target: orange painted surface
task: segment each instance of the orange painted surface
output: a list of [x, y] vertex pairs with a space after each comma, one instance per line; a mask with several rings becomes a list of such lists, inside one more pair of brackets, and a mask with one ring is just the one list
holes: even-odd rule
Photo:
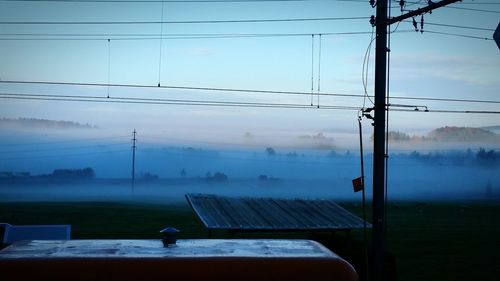
[[343, 261], [325, 258], [278, 258], [274, 259], [250, 258], [191, 258], [155, 259], [143, 258], [141, 259], [51, 259], [4, 260], [0, 262], [3, 280], [50, 280], [54, 281], [105, 280], [141, 281], [152, 280], [201, 280], [234, 281], [238, 280], [245, 281], [276, 281], [281, 280], [285, 281], [326, 280], [351, 281], [357, 280], [357, 275], [350, 265]]
[[317, 242], [306, 240], [254, 240], [250, 239], [220, 240], [179, 240], [176, 246], [165, 248], [161, 246], [161, 241], [151, 240], [80, 240], [58, 241], [27, 241], [14, 244], [0, 252], [0, 269], [2, 280], [44, 280], [59, 281], [100, 280], [105, 281], [190, 280], [210, 280], [223, 281], [227, 280], [258, 281], [295, 281], [323, 280], [354, 281], [358, 280], [357, 274], [350, 264]]

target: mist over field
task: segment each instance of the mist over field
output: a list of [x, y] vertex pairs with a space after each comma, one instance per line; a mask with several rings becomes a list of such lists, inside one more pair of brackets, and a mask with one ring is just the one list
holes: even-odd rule
[[[238, 196], [270, 196], [292, 198], [330, 198], [342, 200], [360, 200], [362, 193], [354, 193], [351, 180], [360, 176], [359, 137], [354, 133], [344, 132], [340, 134], [313, 133], [290, 136], [261, 137], [257, 134], [245, 132], [232, 139], [220, 140], [181, 140], [164, 136], [138, 135], [137, 148], [135, 158], [135, 184], [132, 189], [132, 144], [130, 135], [103, 136], [98, 134], [91, 136], [63, 137], [67, 133], [53, 134], [36, 134], [32, 131], [5, 135], [1, 144], [3, 157], [0, 161], [0, 197], [2, 201], [99, 200], [122, 200], [168, 202], [184, 200], [184, 194], [191, 192]], [[500, 154], [497, 142], [439, 142], [415, 138], [403, 141], [394, 138], [390, 139], [390, 151], [388, 169], [388, 200], [500, 200]], [[364, 135], [365, 146], [365, 178], [367, 198], [371, 198], [372, 180], [372, 160], [370, 135]], [[88, 168], [91, 174], [83, 176], [77, 172]]]

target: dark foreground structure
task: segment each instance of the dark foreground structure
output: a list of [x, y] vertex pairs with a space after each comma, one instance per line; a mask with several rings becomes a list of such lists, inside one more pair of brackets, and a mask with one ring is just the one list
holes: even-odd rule
[[150, 280], [257, 280], [261, 281], [292, 280], [331, 280], [354, 281], [359, 278], [351, 265], [319, 243], [308, 240], [262, 240], [234, 239], [230, 240], [208, 239], [199, 239], [195, 240], [179, 240], [176, 244], [166, 247], [158, 240], [54, 240], [50, 241], [34, 240], [17, 242], [0, 251], [0, 267], [3, 280], [50, 280], [54, 281], [103, 280], [143, 281]]
[[[250, 197], [229, 197], [201, 194], [187, 194], [186, 198], [197, 215], [209, 231], [220, 229], [232, 232], [259, 231], [296, 231], [319, 232], [350, 231], [351, 229], [364, 228], [363, 220], [341, 207], [332, 200], [324, 199], [313, 200], [309, 199], [254, 198]], [[372, 227], [367, 222], [366, 227]]]

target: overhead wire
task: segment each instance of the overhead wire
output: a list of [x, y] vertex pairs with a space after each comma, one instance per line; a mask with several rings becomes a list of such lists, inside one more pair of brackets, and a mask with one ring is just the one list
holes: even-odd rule
[[313, 101], [314, 83], [314, 40], [315, 34], [312, 34], [311, 45], [311, 98], [310, 105], [313, 106]]
[[367, 89], [368, 80], [369, 60], [371, 49], [371, 47], [375, 39], [374, 36], [374, 27], [372, 27], [370, 42], [369, 43], [364, 57], [362, 69], [362, 80], [364, 92], [363, 101], [363, 107], [361, 108], [365, 108], [366, 103], [366, 99], [367, 97], [373, 106], [375, 104], [368, 94]]
[[467, 114], [500, 114], [500, 111], [479, 110], [457, 110], [437, 109], [420, 110], [404, 109], [388, 109], [391, 111], [407, 112], [424, 113], [438, 113]]
[[[494, 10], [488, 10], [475, 8], [463, 7], [458, 7], [455, 5], [466, 4], [476, 4], [474, 3], [454, 3], [454, 5], [451, 5], [443, 6], [443, 8], [452, 9], [480, 12], [487, 13], [495, 13], [499, 14], [500, 12], [500, 11]], [[426, 6], [429, 4], [426, 2], [422, 3], [422, 1], [415, 2], [413, 1], [404, 1], [407, 3], [414, 5]], [[482, 5], [488, 4], [491, 5], [496, 5], [500, 4], [500, 3], [492, 3], [480, 2], [484, 4], [479, 4]]]
[[320, 92], [321, 74], [321, 64], [322, 46], [322, 37], [320, 33], [319, 35], [319, 42], [318, 61], [318, 72], [317, 91], [317, 106], [319, 109], [320, 105]]
[[[108, 39], [100, 38], [0, 38], [0, 41], [103, 41]], [[260, 36], [221, 36], [215, 37], [211, 36], [203, 37], [178, 37], [162, 38], [165, 39], [172, 39], [170, 40], [179, 39], [218, 39], [241, 38], [251, 38], [274, 37], [279, 37], [277, 36], [258, 35]], [[470, 35], [455, 33], [433, 31], [426, 28], [425, 32], [436, 34], [446, 35], [465, 38], [483, 40], [492, 41], [495, 40], [491, 37], [485, 37]], [[134, 38], [131, 37], [127, 38], [114, 38], [111, 40], [118, 41], [131, 41], [154, 40], [159, 40], [160, 37], [149, 37]], [[416, 32], [413, 30], [408, 30], [406, 31], [396, 31], [392, 33], [411, 32]], [[279, 35], [282, 36], [306, 36], [304, 35]], [[358, 34], [368, 34], [371, 32], [364, 32], [362, 33], [355, 33]], [[346, 34], [336, 34], [339, 35], [348, 35]], [[350, 35], [354, 35], [354, 33], [349, 33]]]
[[[341, 2], [364, 3], [367, 1], [363, 0], [0, 0], [0, 2], [6, 2], [4, 3], [13, 2], [11, 3], [20, 2], [51, 2], [58, 3], [56, 2], [65, 3], [101, 3], [105, 4], [114, 3], [120, 4], [133, 3], [158, 3], [162, 2], [169, 3], [250, 3], [254, 2], [256, 3], [279, 2], [312, 2], [310, 3], [319, 2]], [[478, 2], [474, 1], [470, 2], [465, 2], [463, 1], [459, 3], [455, 3], [455, 5], [500, 5], [500, 3], [496, 2]], [[422, 0], [418, 2], [408, 2], [411, 4], [421, 4]]]
[[470, 11], [480, 12], [487, 13], [491, 13], [500, 14], [500, 11], [494, 10], [489, 10], [473, 8], [464, 7], [448, 6], [444, 6], [444, 8], [454, 9]]
[[196, 20], [174, 21], [1, 21], [0, 25], [130, 25], [153, 24], [213, 24], [236, 23], [258, 23], [281, 22], [296, 22], [319, 21], [332, 21], [355, 20], [365, 20], [370, 18], [364, 16], [357, 16], [353, 17], [334, 17], [312, 18], [298, 18], [276, 19], [249, 19], [227, 20]]
[[[160, 89], [194, 90], [205, 91], [231, 92], [240, 93], [270, 94], [285, 95], [311, 95], [307, 92], [291, 91], [263, 90], [252, 89], [232, 88], [202, 87], [183, 86], [162, 85]], [[492, 104], [500, 104], [500, 100], [465, 99], [447, 98], [425, 97], [415, 97], [393, 96], [390, 98], [400, 100], [417, 100], [426, 101], [449, 102], [479, 103]], [[98, 83], [66, 82], [42, 81], [31, 81], [9, 80], [0, 80], [0, 84], [28, 84], [51, 85], [74, 86], [87, 86], [106, 87], [108, 84]], [[133, 88], [146, 88], [159, 89], [156, 85], [124, 84], [109, 84], [112, 87]], [[323, 96], [342, 97], [363, 98], [365, 94], [324, 93], [319, 93]]]
[[[231, 88], [203, 87], [181, 86], [165, 85], [161, 85], [161, 87], [157, 87], [156, 85], [125, 84], [110, 84], [111, 87], [132, 88], [172, 89], [181, 90], [215, 91], [222, 92], [250, 93], [267, 94], [294, 95], [311, 95], [307, 92], [291, 91], [262, 90], [253, 89]], [[67, 82], [39, 81], [27, 81], [5, 80], [0, 80], [0, 84], [28, 84], [51, 85], [76, 86], [106, 86], [109, 84], [95, 83]], [[323, 96], [352, 97], [364, 97], [360, 94], [352, 94], [330, 93], [319, 93]]]
[[159, 0], [0, 0], [0, 2], [45, 2], [78, 3], [107, 3], [105, 4], [114, 3], [157, 3], [161, 2], [170, 3], [250, 3], [255, 2], [255, 3], [278, 2], [337, 2], [344, 2], [363, 3], [367, 2], [363, 0], [163, 0], [165, 1]]
[[[417, 0], [419, 1], [415, 2], [404, 1], [404, 3], [403, 7], [401, 7], [402, 12], [404, 11], [408, 11], [405, 8], [413, 6], [418, 4], [422, 4], [423, 0]], [[388, 2], [391, 3], [391, 1]], [[390, 7], [389, 9], [391, 9]]]
[[[318, 35], [321, 33], [223, 33], [183, 34], [162, 34], [164, 35], [149, 33], [151, 34], [141, 33], [98, 33], [0, 33], [0, 36], [35, 36], [39, 37], [42, 36], [65, 37], [75, 37], [79, 36], [84, 37], [106, 37], [105, 40], [109, 37], [137, 37], [139, 40], [144, 37], [149, 40], [162, 38], [165, 39], [199, 38], [203, 39], [210, 38], [228, 38], [251, 37], [281, 37], [304, 36]], [[347, 32], [321, 32], [322, 36], [339, 35], [358, 35], [371, 34], [370, 31], [349, 31]], [[402, 32], [412, 32], [412, 30], [399, 31]]]
[[[203, 106], [236, 107], [261, 108], [278, 108], [301, 109], [319, 109], [338, 110], [359, 111], [361, 108], [355, 106], [343, 105], [324, 105], [319, 108], [305, 104], [290, 103], [248, 102], [199, 100], [169, 99], [135, 98], [134, 97], [124, 98], [113, 97], [109, 99], [101, 96], [79, 96], [57, 95], [30, 94], [0, 93], [0, 99], [27, 100], [57, 101], [70, 102], [83, 102], [106, 103], [138, 104], [155, 105], [180, 105]], [[496, 114], [500, 114], [500, 111], [474, 110], [458, 110], [436, 109], [419, 110], [417, 109], [396, 109], [389, 109], [393, 111], [412, 112], [452, 113]]]
[[[110, 103], [139, 104], [162, 105], [182, 105], [205, 106], [236, 107], [241, 107], [276, 108], [305, 109], [316, 108], [308, 105], [293, 103], [281, 103], [257, 102], [219, 101], [204, 100], [168, 99], [139, 98], [133, 97], [113, 97], [109, 99], [99, 96], [80, 96], [58, 95], [31, 94], [0, 93], [0, 99], [34, 100], [56, 101], [79, 102]], [[358, 107], [339, 105], [329, 105], [322, 107], [322, 109], [339, 110], [358, 110]]]
[[455, 5], [500, 5], [500, 2], [480, 2], [472, 0], [471, 2], [459, 1], [461, 2], [455, 3], [453, 4]]
[[111, 51], [110, 40], [109, 38], [107, 39], [108, 45], [108, 56], [107, 73], [107, 84], [108, 84], [106, 88], [107, 90], [107, 98], [111, 97], [110, 96], [110, 78], [111, 60]]
[[[207, 35], [181, 36], [169, 35], [169, 37], [161, 36], [144, 37], [147, 36], [138, 34], [133, 37], [123, 34], [119, 35], [105, 34], [94, 35], [86, 34], [80, 35], [76, 34], [72, 35], [60, 34], [39, 34], [28, 33], [24, 34], [20, 33], [14, 34], [2, 33], [0, 36], [13, 36], [15, 37], [5, 38], [0, 37], [0, 41], [102, 41], [110, 39], [108, 38], [93, 38], [95, 37], [99, 37], [122, 36], [111, 39], [115, 41], [131, 41], [154, 40], [179, 40], [202, 39], [219, 39], [242, 38], [254, 38], [277, 37], [293, 37], [317, 35], [321, 34], [323, 36], [346, 35], [358, 35], [371, 34], [371, 32], [363, 31], [358, 32], [341, 32], [319, 33], [294, 33], [272, 34], [233, 34]], [[485, 37], [456, 33], [442, 32], [426, 29], [425, 32], [466, 38], [493, 41], [493, 37]], [[415, 31], [413, 30], [395, 30], [390, 33], [410, 33]], [[41, 36], [69, 37], [71, 38], [38, 38]], [[37, 36], [34, 38], [19, 38], [19, 36]], [[81, 36], [81, 38], [73, 38], [77, 36]]]
[[[160, 23], [160, 35], [159, 50], [158, 77], [158, 86], [162, 85], [161, 84], [161, 74], [162, 56], [162, 51], [163, 33], [163, 25], [164, 24]], [[163, 22], [164, 16], [164, 1], [162, 1], [161, 4], [161, 22]]]
[[[495, 29], [493, 28], [477, 27], [460, 25], [450, 24], [439, 23], [431, 22], [427, 22], [426, 20], [425, 24], [428, 25], [438, 26], [445, 27], [457, 28], [464, 29], [478, 30], [485, 31], [495, 31]], [[411, 22], [409, 21], [404, 21], [407, 22]]]
[[473, 39], [478, 39], [488, 41], [492, 41], [495, 39], [488, 37], [482, 37], [478, 36], [461, 34], [445, 32], [434, 31], [426, 29], [424, 33], [437, 34], [441, 35], [445, 35], [459, 37]]

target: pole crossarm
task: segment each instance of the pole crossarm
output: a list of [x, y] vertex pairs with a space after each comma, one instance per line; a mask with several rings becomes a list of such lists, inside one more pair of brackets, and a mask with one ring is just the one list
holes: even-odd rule
[[437, 3], [432, 2], [427, 6], [407, 13], [396, 17], [391, 18], [386, 20], [386, 25], [389, 26], [395, 23], [402, 21], [406, 19], [426, 13], [438, 8], [457, 2], [461, 1], [463, 0], [442, 0], [444, 1], [436, 2]]

